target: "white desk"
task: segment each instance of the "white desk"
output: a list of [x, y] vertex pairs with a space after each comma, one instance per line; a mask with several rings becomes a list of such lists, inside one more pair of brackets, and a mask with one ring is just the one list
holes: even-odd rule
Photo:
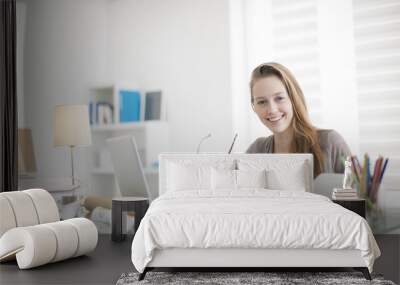
[[76, 184], [72, 185], [72, 180], [68, 177], [46, 178], [48, 177], [20, 177], [18, 182], [18, 186], [19, 190], [22, 190], [36, 188], [40, 188], [45, 190], [49, 192], [53, 197], [57, 205], [62, 219], [66, 219], [70, 218], [75, 217], [78, 211], [80, 206], [79, 201], [77, 201], [78, 197], [77, 189], [80, 189], [80, 184]]

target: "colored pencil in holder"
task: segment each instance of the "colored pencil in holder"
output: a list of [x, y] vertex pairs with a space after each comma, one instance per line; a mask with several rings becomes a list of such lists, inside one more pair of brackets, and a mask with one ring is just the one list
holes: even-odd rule
[[380, 178], [381, 170], [383, 158], [381, 156], [376, 160], [375, 165], [375, 167], [373, 175], [373, 180], [371, 190], [369, 196], [372, 202], [375, 202], [376, 200], [377, 194], [378, 188], [379, 190]]
[[383, 178], [383, 176], [385, 172], [388, 162], [388, 160], [390, 159], [386, 158], [384, 164], [381, 175], [379, 179], [379, 183], [381, 183]]
[[352, 169], [354, 174], [355, 179], [357, 183], [358, 185], [360, 181], [360, 179], [359, 174], [356, 163], [355, 158], [355, 156], [351, 156], [352, 165]]

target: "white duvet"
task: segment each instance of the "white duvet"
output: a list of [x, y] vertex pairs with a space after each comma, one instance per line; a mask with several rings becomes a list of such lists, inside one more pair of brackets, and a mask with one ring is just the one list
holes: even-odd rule
[[132, 261], [136, 269], [141, 273], [152, 258], [154, 249], [177, 248], [281, 248], [321, 249], [359, 249], [367, 267], [372, 271], [374, 260], [380, 256], [380, 252], [369, 226], [365, 219], [354, 213], [332, 202], [326, 197], [305, 192], [252, 189], [241, 190], [239, 191], [183, 191], [167, 193], [154, 200], [142, 221], [134, 238], [132, 246]]

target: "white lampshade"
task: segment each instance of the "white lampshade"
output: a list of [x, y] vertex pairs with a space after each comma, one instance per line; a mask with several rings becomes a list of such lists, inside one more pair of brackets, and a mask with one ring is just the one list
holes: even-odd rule
[[54, 118], [54, 137], [53, 146], [86, 146], [91, 144], [91, 135], [89, 122], [88, 105], [60, 105], [55, 107]]

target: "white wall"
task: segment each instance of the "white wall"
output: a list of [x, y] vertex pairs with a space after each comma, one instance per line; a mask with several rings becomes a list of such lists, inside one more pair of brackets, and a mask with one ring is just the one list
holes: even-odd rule
[[[135, 82], [139, 87], [162, 89], [168, 100], [167, 113], [170, 133], [169, 151], [194, 151], [201, 137], [211, 132], [214, 136], [203, 144], [202, 151], [227, 151], [233, 135], [229, 56], [229, 1], [141, 0], [89, 0], [75, 1], [53, 0], [27, 1], [24, 65], [24, 91], [25, 121], [27, 126], [32, 128], [39, 175], [44, 176], [64, 176], [70, 174], [70, 162], [69, 153], [66, 148], [52, 148], [52, 122], [54, 106], [58, 104], [78, 104], [87, 102], [88, 88], [95, 83], [106, 82]], [[87, 168], [87, 161], [90, 157], [87, 149], [78, 148], [76, 154], [76, 171], [78, 176], [89, 182], [90, 175]]]
[[[24, 117], [26, 126], [31, 128], [33, 137], [39, 176], [54, 177], [69, 176], [71, 171], [69, 152], [68, 148], [56, 148], [52, 147], [53, 133], [53, 111], [55, 106], [59, 104], [77, 104], [86, 103], [88, 86], [94, 81], [103, 80], [105, 75], [106, 5], [106, 0], [88, 1], [37, 0], [35, 1], [26, 1], [26, 29], [24, 61]], [[89, 176], [86, 164], [88, 153], [87, 149], [78, 148], [76, 152], [76, 175], [84, 179]]]
[[229, 42], [229, 16], [228, 1], [219, 1], [207, 0], [203, 1], [171, 0], [167, 1], [155, 0], [122, 0], [118, 1], [110, 1], [108, 6], [107, 77], [112, 81], [136, 82], [141, 88], [160, 88], [168, 100], [167, 109], [167, 117], [170, 133], [170, 151], [194, 151], [200, 139], [211, 132], [213, 136], [202, 147], [202, 151], [227, 151], [230, 141], [233, 137], [231, 120], [232, 108], [230, 89]]

